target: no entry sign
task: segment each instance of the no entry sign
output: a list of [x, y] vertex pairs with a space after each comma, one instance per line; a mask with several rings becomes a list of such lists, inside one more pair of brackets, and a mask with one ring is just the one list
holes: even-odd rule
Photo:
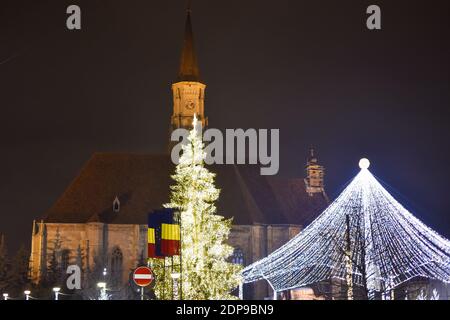
[[142, 266], [134, 270], [133, 275], [133, 280], [136, 284], [137, 285], [143, 287], [150, 285], [153, 281], [154, 280], [154, 276], [153, 272], [150, 267]]

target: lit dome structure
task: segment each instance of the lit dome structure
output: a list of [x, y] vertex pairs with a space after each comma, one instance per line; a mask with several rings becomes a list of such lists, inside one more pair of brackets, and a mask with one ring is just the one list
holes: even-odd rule
[[386, 292], [415, 277], [422, 277], [441, 281], [446, 283], [450, 283], [450, 241], [439, 235], [416, 218], [387, 192], [368, 169], [370, 162], [364, 158], [359, 163], [361, 170], [345, 189], [329, 207], [306, 228], [287, 243], [265, 258], [250, 265], [243, 270], [244, 284], [263, 279], [267, 280], [275, 292], [293, 289], [331, 279], [341, 279], [351, 286], [360, 286], [366, 288], [367, 292]]

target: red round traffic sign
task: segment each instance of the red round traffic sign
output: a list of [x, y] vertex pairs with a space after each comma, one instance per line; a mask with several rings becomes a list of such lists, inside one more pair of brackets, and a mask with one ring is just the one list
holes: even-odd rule
[[136, 284], [137, 285], [143, 287], [150, 285], [153, 281], [154, 280], [154, 276], [153, 272], [150, 267], [142, 266], [134, 270], [133, 275], [133, 280]]

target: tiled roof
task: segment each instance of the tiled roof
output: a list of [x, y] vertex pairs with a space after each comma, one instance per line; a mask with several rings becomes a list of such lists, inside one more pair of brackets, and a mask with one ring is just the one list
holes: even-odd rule
[[[170, 177], [174, 170], [168, 154], [158, 154], [96, 153], [89, 160], [78, 175], [54, 204], [46, 213], [45, 222], [71, 223], [101, 222], [123, 224], [146, 224], [148, 213], [169, 201], [169, 185], [173, 183]], [[259, 165], [212, 165], [209, 169], [217, 174], [216, 184], [221, 190], [218, 206], [218, 213], [227, 217], [234, 217], [234, 223], [239, 225], [259, 223], [266, 224], [304, 224], [309, 222], [327, 206], [326, 196], [320, 195], [311, 197], [306, 193], [303, 179], [283, 179], [264, 176], [260, 176]], [[120, 199], [120, 209], [117, 213], [113, 209], [113, 202], [116, 196]]]

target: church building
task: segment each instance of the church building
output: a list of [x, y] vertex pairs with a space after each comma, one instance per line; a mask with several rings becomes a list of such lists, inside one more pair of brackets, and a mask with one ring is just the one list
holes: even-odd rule
[[[174, 169], [169, 153], [153, 154], [120, 153], [94, 153], [55, 203], [38, 219], [33, 222], [30, 267], [32, 281], [37, 284], [44, 279], [52, 259], [56, 258], [63, 271], [69, 264], [78, 264], [83, 272], [84, 279], [98, 266], [106, 269], [112, 282], [107, 285], [118, 289], [128, 284], [130, 271], [147, 259], [147, 215], [169, 201], [169, 187], [173, 182], [170, 177]], [[324, 171], [312, 149], [306, 164], [306, 176], [289, 179], [260, 175], [259, 166], [230, 164], [207, 166], [211, 171], [216, 173], [216, 186], [221, 189], [218, 205], [218, 214], [234, 219], [229, 242], [235, 249], [232, 259], [234, 263], [247, 265], [264, 257], [296, 235], [326, 207], [328, 202], [323, 183]], [[178, 76], [172, 85], [173, 107], [169, 130], [190, 127], [195, 113], [206, 128], [209, 121], [205, 114], [205, 93], [206, 85], [201, 79], [194, 44], [190, 10], [187, 10], [184, 39]], [[266, 284], [257, 284], [245, 289], [245, 298], [264, 298], [272, 295]]]

